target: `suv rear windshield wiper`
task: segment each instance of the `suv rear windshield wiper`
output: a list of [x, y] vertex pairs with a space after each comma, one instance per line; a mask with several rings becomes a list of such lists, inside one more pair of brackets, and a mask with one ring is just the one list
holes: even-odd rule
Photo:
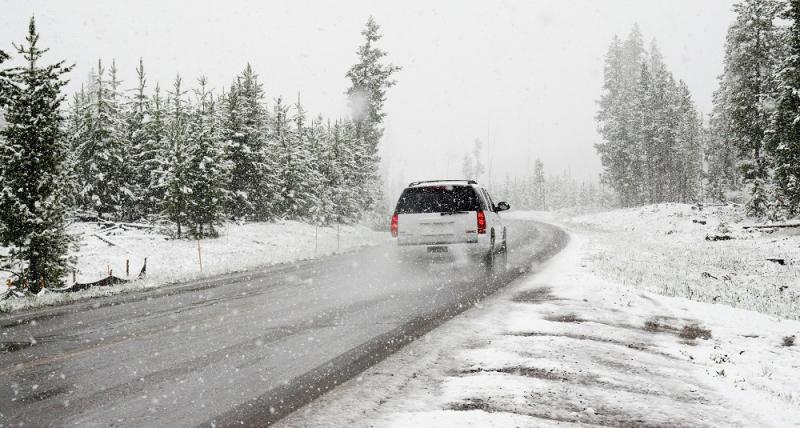
[[469, 212], [467, 211], [452, 211], [448, 212], [441, 212], [440, 214], [441, 216], [459, 214], [465, 214]]

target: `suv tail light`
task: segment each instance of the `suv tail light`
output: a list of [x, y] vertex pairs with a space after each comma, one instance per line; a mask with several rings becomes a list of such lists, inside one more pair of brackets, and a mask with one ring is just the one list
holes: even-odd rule
[[482, 210], [478, 210], [477, 213], [477, 233], [480, 234], [485, 234], [486, 232], [486, 219], [485, 214]]
[[394, 214], [392, 217], [391, 222], [391, 236], [393, 237], [397, 237], [398, 235], [398, 214]]

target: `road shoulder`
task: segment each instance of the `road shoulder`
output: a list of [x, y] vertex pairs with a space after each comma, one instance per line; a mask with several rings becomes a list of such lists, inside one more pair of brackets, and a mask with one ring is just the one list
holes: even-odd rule
[[588, 241], [575, 233], [567, 249], [546, 264], [539, 274], [525, 277], [324, 396], [281, 421], [280, 426], [531, 426], [601, 424], [745, 426], [790, 426], [800, 420], [800, 404], [795, 392], [800, 374], [798, 347], [783, 347], [781, 338], [800, 330], [800, 323], [740, 309], [656, 295], [600, 279], [595, 273]]

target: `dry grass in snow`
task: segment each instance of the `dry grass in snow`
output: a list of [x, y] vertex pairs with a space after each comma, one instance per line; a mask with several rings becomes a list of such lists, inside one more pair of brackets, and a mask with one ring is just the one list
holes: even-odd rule
[[585, 215], [560, 220], [566, 228], [586, 236], [592, 243], [591, 257], [598, 272], [607, 278], [648, 291], [705, 302], [720, 303], [793, 319], [800, 319], [800, 228], [743, 229], [754, 221], [744, 218], [739, 207], [730, 206], [698, 208], [685, 204], [661, 204]]

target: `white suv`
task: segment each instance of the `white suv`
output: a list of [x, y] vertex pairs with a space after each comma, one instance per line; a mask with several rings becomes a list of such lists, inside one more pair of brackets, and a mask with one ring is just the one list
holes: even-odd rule
[[403, 257], [429, 255], [433, 256], [452, 255], [456, 257], [465, 256], [478, 256], [488, 267], [493, 268], [498, 254], [505, 258], [507, 247], [506, 243], [507, 233], [506, 227], [498, 213], [511, 207], [504, 201], [495, 205], [485, 189], [472, 180], [438, 180], [413, 182], [403, 191], [396, 206], [391, 222], [391, 235], [397, 238], [397, 243]]

